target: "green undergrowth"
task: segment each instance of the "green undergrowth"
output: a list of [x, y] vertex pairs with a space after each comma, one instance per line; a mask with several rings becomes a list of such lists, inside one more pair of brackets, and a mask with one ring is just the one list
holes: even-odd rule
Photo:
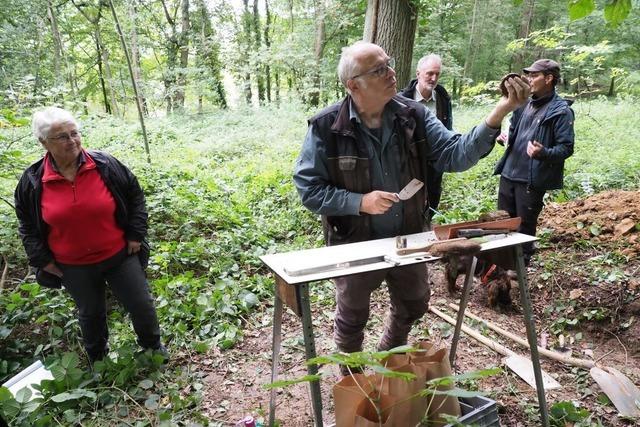
[[[145, 191], [150, 218], [151, 259], [148, 274], [165, 340], [171, 354], [207, 353], [212, 347], [230, 348], [241, 339], [245, 321], [273, 295], [273, 280], [259, 259], [260, 255], [322, 245], [320, 220], [302, 207], [290, 177], [306, 130], [307, 111], [300, 105], [288, 106], [213, 112], [203, 115], [149, 118], [147, 122], [152, 162], [147, 164], [138, 124], [98, 115], [81, 118], [84, 147], [109, 151], [132, 169]], [[103, 376], [90, 376], [82, 353], [73, 301], [63, 292], [39, 288], [27, 274], [27, 261], [17, 234], [17, 222], [11, 206], [16, 182], [24, 168], [43, 154], [40, 147], [29, 134], [28, 121], [4, 111], [0, 117], [0, 256], [10, 265], [0, 296], [0, 383], [6, 380], [39, 358], [51, 367], [73, 359], [75, 379], [45, 387], [40, 404], [29, 406], [25, 394], [13, 402], [0, 390], [0, 409], [18, 425], [32, 425], [33, 420], [50, 415], [61, 424], [114, 425], [119, 420], [146, 425], [198, 421], [200, 378], [185, 358], [174, 359], [163, 371], [135, 356], [135, 339], [127, 317], [116, 302], [111, 302], [109, 315], [111, 358]], [[640, 112], [634, 100], [576, 102], [576, 153], [566, 164], [566, 188], [551, 195], [554, 200], [567, 200], [609, 188], [639, 188], [640, 155], [631, 129], [639, 128]], [[445, 188], [438, 222], [464, 220], [495, 208], [497, 181], [491, 171], [503, 149], [498, 147], [476, 167], [464, 173], [445, 175]], [[456, 107], [453, 120], [457, 130], [467, 131], [488, 113], [488, 107]], [[332, 286], [314, 288], [312, 299], [331, 310]], [[125, 363], [132, 368], [115, 380]]]

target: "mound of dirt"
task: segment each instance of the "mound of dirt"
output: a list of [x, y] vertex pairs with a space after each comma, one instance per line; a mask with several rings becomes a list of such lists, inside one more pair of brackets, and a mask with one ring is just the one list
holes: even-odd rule
[[636, 257], [640, 252], [640, 191], [627, 191], [618, 190], [603, 192], [584, 199], [580, 199], [565, 203], [551, 203], [545, 207], [539, 221], [539, 229], [550, 229], [552, 233], [550, 240], [554, 242], [572, 243], [578, 240], [590, 240], [597, 243], [607, 244], [612, 243], [619, 244], [623, 247], [620, 253], [629, 257]]

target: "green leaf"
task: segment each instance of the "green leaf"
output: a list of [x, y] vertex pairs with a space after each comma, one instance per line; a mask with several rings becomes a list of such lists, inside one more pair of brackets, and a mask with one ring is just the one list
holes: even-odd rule
[[144, 404], [146, 408], [150, 410], [154, 410], [158, 409], [160, 396], [156, 394], [152, 394], [146, 399]]
[[321, 379], [321, 375], [307, 375], [305, 376], [291, 380], [282, 380], [267, 384], [264, 384], [262, 387], [268, 390], [275, 388], [281, 388], [300, 383], [305, 382], [310, 382], [317, 381]]
[[258, 298], [254, 293], [250, 292], [246, 293], [243, 299], [247, 307], [250, 308], [258, 304], [259, 303], [259, 299]]
[[619, 24], [626, 19], [630, 12], [632, 7], [632, 3], [631, 0], [609, 0], [605, 6], [604, 11], [604, 16], [606, 21], [616, 28]]
[[17, 392], [15, 397], [16, 401], [22, 404], [24, 404], [30, 400], [33, 394], [30, 388], [29, 388], [25, 386]]
[[82, 389], [75, 389], [70, 392], [66, 392], [60, 393], [52, 397], [51, 400], [57, 403], [59, 403], [71, 400], [75, 400], [83, 398], [88, 398], [94, 401], [96, 400], [97, 396], [94, 392], [88, 390]]
[[590, 233], [595, 236], [599, 236], [601, 234], [601, 230], [600, 226], [596, 224], [592, 224], [589, 228]]
[[595, 7], [595, 0], [569, 0], [568, 5], [569, 16], [571, 20], [576, 20], [581, 19], [589, 15], [594, 11]]
[[60, 363], [62, 367], [68, 370], [70, 368], [77, 367], [79, 364], [79, 358], [77, 354], [75, 353], [68, 352], [63, 355], [63, 356]]
[[145, 379], [141, 381], [140, 381], [138, 385], [138, 387], [139, 387], [146, 390], [150, 389], [153, 385], [153, 381], [149, 379]]

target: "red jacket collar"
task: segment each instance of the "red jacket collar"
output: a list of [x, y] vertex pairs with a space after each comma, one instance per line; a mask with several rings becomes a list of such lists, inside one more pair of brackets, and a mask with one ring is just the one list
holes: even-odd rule
[[[47, 152], [44, 158], [44, 167], [42, 179], [42, 183], [59, 180], [66, 180], [58, 171], [52, 156]], [[83, 149], [78, 157], [78, 174], [96, 168], [96, 164], [89, 154]]]

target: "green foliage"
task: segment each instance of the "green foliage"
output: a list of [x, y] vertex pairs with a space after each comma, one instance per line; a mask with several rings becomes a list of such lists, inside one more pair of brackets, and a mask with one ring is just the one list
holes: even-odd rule
[[[290, 177], [305, 130], [306, 109], [300, 103], [275, 108], [226, 110], [207, 115], [158, 118], [148, 124], [153, 165], [147, 166], [137, 125], [98, 115], [81, 116], [84, 147], [108, 150], [132, 169], [145, 189], [150, 217], [151, 260], [148, 274], [164, 336], [171, 352], [208, 352], [214, 345], [225, 350], [241, 340], [245, 323], [273, 297], [273, 280], [258, 258], [265, 254], [322, 245], [320, 220], [302, 207]], [[0, 296], [0, 382], [14, 375], [38, 357], [56, 372], [56, 382], [46, 386], [37, 407], [16, 401], [1, 405], [25, 426], [41, 416], [45, 425], [49, 411], [64, 424], [82, 423], [91, 417], [106, 425], [118, 424], [122, 419], [184, 422], [198, 422], [200, 390], [188, 385], [199, 381], [191, 366], [173, 366], [158, 372], [152, 355], [141, 359], [132, 347], [135, 341], [128, 318], [115, 300], [109, 313], [111, 355], [108, 361], [96, 363], [97, 380], [86, 372], [84, 363], [65, 353], [82, 353], [73, 301], [65, 292], [40, 288], [27, 273], [27, 262], [18, 235], [13, 208], [2, 200], [12, 201], [16, 181], [26, 166], [41, 156], [41, 149], [20, 121], [28, 114], [7, 112], [6, 126], [0, 128], [0, 154], [12, 152], [11, 162], [0, 162], [0, 238], [0, 253], [9, 260], [9, 275]], [[635, 148], [635, 136], [626, 130], [640, 127], [637, 103], [634, 98], [622, 97], [614, 101], [602, 99], [576, 102], [576, 153], [566, 162], [565, 189], [551, 194], [550, 200], [568, 200], [610, 188], [640, 189], [640, 156]], [[468, 172], [446, 175], [438, 222], [466, 220], [496, 208], [497, 180], [491, 173], [503, 149], [497, 145], [493, 152]], [[626, 273], [616, 270], [621, 259], [613, 255], [587, 262], [594, 283], [624, 282]], [[557, 331], [569, 330], [573, 323], [610, 315], [593, 309], [566, 305], [565, 309], [555, 312]], [[456, 129], [466, 132], [483, 119], [490, 106], [456, 106], [453, 118]], [[315, 287], [311, 297], [332, 305], [331, 285]], [[474, 388], [473, 380], [458, 379], [468, 388]], [[2, 151], [8, 141], [13, 141], [9, 150]]]
[[602, 425], [599, 420], [594, 421], [592, 416], [587, 409], [581, 407], [577, 404], [571, 401], [561, 401], [553, 404], [549, 411], [551, 425], [555, 427], [563, 427], [570, 424], [575, 427], [598, 427]]
[[568, 5], [569, 15], [570, 19], [575, 20], [583, 18], [591, 14], [595, 9], [595, 0], [569, 0]]

